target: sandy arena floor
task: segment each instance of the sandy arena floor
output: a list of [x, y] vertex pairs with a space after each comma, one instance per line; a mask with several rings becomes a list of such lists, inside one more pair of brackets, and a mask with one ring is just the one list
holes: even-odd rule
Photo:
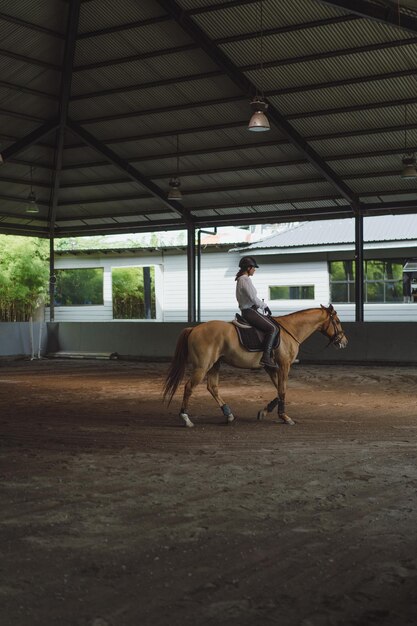
[[41, 361], [0, 362], [1, 468], [2, 485], [0, 611], [0, 626], [239, 626], [273, 624], [281, 626], [414, 626], [417, 622], [417, 523], [416, 516], [417, 368], [294, 366], [290, 380], [287, 412], [298, 423], [293, 427], [278, 423], [275, 414], [260, 423], [256, 419], [257, 411], [275, 395], [265, 373], [224, 369], [221, 390], [239, 420], [229, 427], [203, 384], [193, 399], [190, 413], [197, 427], [188, 430], [178, 421], [179, 395], [168, 410], [161, 403], [161, 384], [168, 365], [102, 361]]

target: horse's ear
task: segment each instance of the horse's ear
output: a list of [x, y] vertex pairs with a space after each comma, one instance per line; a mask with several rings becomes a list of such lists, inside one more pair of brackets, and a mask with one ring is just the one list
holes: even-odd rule
[[326, 306], [321, 305], [320, 304], [321, 309], [326, 310], [328, 309], [325, 307]]
[[328, 309], [330, 311], [334, 311], [334, 308], [332, 304], [330, 302]]

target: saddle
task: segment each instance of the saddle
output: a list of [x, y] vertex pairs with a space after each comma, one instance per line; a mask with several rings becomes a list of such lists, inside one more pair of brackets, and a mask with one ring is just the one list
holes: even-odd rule
[[[249, 324], [240, 314], [236, 313], [235, 318], [231, 323], [234, 325], [237, 333], [240, 344], [247, 350], [251, 352], [262, 352], [264, 348], [265, 333]], [[279, 346], [280, 340], [280, 325], [272, 318], [269, 319], [276, 325], [278, 332], [272, 348], [275, 349]]]

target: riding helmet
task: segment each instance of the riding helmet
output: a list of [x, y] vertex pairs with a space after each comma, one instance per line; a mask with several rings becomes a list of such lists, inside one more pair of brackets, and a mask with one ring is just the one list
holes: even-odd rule
[[258, 268], [259, 267], [256, 262], [254, 258], [249, 256], [245, 256], [240, 259], [239, 264], [239, 268], [243, 270], [247, 270], [250, 267]]

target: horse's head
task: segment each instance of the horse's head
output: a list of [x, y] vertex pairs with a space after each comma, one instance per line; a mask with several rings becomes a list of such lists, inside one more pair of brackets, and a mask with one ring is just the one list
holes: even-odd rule
[[320, 306], [326, 313], [326, 317], [319, 331], [329, 339], [329, 345], [332, 344], [336, 347], [341, 348], [345, 348], [348, 342], [341, 325], [341, 323], [335, 310], [331, 303], [328, 307]]

